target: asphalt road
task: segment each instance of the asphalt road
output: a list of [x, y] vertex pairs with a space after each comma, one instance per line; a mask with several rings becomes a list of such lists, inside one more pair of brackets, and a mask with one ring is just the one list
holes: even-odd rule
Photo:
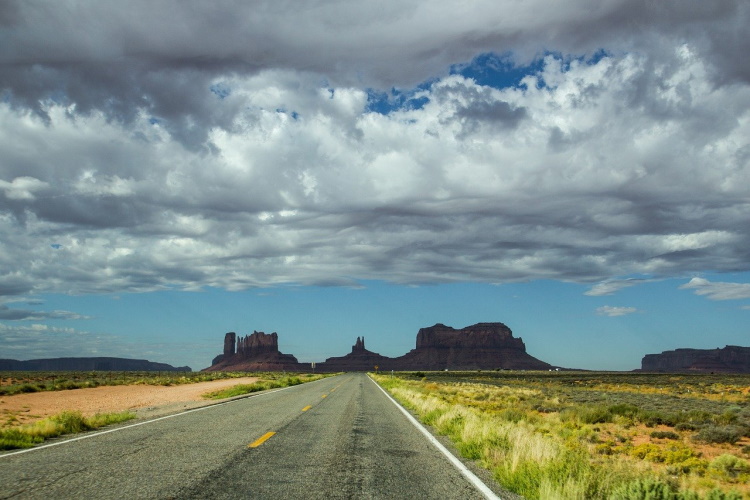
[[289, 499], [302, 498], [465, 499], [486, 498], [407, 419], [396, 405], [364, 374], [347, 374], [301, 385], [115, 430], [20, 454], [0, 454], [0, 498], [37, 498], [46, 500], [72, 498], [227, 498]]

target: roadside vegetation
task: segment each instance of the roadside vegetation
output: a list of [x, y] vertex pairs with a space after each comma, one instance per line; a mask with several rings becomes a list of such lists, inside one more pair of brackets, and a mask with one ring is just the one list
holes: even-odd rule
[[66, 411], [57, 415], [31, 423], [0, 428], [0, 450], [5, 450], [21, 448], [28, 448], [40, 443], [47, 439], [60, 436], [64, 434], [77, 433], [96, 429], [108, 425], [123, 422], [135, 418], [135, 414], [130, 412], [96, 414], [91, 417], [85, 417], [78, 411]]
[[247, 384], [240, 384], [221, 390], [204, 394], [203, 398], [210, 399], [222, 399], [252, 393], [270, 389], [281, 388], [318, 380], [335, 374], [296, 374], [292, 375], [282, 374], [278, 372], [263, 373], [263, 378], [255, 383]]
[[68, 372], [62, 371], [39, 372], [23, 371], [5, 371], [0, 373], [0, 396], [5, 396], [23, 393], [64, 390], [119, 385], [140, 385], [138, 384], [168, 386], [234, 378], [260, 376], [261, 374], [242, 372], [178, 372], [126, 371], [121, 372], [103, 371]]
[[[12, 396], [17, 394], [119, 385], [148, 385], [167, 386], [236, 378], [253, 377], [260, 378], [257, 382], [250, 384], [238, 384], [223, 390], [205, 394], [205, 399], [221, 399], [259, 391], [296, 385], [326, 377], [333, 374], [294, 374], [279, 372], [0, 372], [0, 396]], [[5, 450], [31, 447], [53, 437], [87, 431], [136, 418], [133, 412], [107, 413], [86, 417], [79, 411], [65, 411], [56, 415], [24, 424], [16, 413], [5, 412], [0, 421], [0, 450]]]
[[451, 439], [464, 457], [477, 461], [490, 470], [502, 486], [529, 499], [590, 499], [713, 500], [750, 498], [750, 375], [603, 373], [581, 372], [481, 372], [399, 373], [395, 375], [372, 375], [377, 381], [424, 422]]

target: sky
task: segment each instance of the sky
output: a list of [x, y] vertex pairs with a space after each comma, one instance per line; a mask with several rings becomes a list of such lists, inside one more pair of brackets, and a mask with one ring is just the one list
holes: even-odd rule
[[278, 332], [280, 350], [308, 363], [346, 354], [360, 335], [372, 351], [394, 357], [413, 349], [418, 329], [440, 323], [459, 328], [480, 322], [503, 322], [525, 342], [529, 354], [557, 366], [603, 370], [636, 370], [643, 355], [684, 347], [750, 346], [750, 36], [750, 2], [723, 0], [710, 2], [605, 0], [428, 2], [400, 1], [94, 1], [7, 0], [0, 3], [0, 358], [25, 359], [65, 356], [120, 356], [205, 368], [222, 349], [224, 333]]

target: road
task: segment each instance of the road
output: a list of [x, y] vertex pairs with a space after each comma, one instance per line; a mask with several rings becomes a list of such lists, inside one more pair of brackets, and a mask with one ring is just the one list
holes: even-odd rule
[[245, 498], [274, 499], [315, 498], [462, 499], [485, 498], [407, 419], [367, 375], [351, 373], [334, 377], [122, 428], [24, 453], [0, 455], [0, 498], [37, 498], [45, 500], [71, 498]]

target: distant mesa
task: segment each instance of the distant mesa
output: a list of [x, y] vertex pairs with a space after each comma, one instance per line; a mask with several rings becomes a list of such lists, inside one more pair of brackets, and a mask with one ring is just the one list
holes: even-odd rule
[[111, 357], [84, 357], [78, 358], [72, 357], [60, 358], [37, 359], [24, 361], [9, 359], [0, 359], [0, 370], [5, 371], [173, 371], [188, 372], [192, 371], [189, 366], [176, 367], [163, 363], [153, 362], [146, 360]]
[[[480, 323], [458, 330], [442, 324], [420, 329], [417, 333], [416, 348], [400, 357], [392, 358], [367, 350], [364, 337], [358, 337], [350, 352], [344, 356], [327, 358], [325, 362], [315, 363], [315, 371], [326, 372], [351, 371], [371, 371], [377, 366], [380, 370], [425, 370], [430, 371], [451, 370], [502, 369], [538, 370], [553, 369], [551, 365], [529, 355], [521, 338], [514, 338], [510, 329], [502, 323]], [[224, 353], [213, 359], [212, 366], [206, 369], [210, 371], [222, 370], [233, 371], [273, 370], [308, 371], [312, 369], [310, 364], [297, 362], [295, 356], [278, 352], [278, 337], [276, 333], [268, 334], [256, 332], [237, 341], [235, 332], [226, 333], [224, 341]]]
[[641, 371], [650, 372], [703, 372], [726, 373], [750, 373], [750, 347], [728, 346], [723, 348], [711, 349], [697, 349], [683, 348], [663, 352], [659, 354], [648, 354], [642, 358]]
[[254, 331], [251, 335], [237, 338], [236, 332], [230, 332], [225, 335], [224, 344], [224, 352], [212, 360], [212, 366], [204, 371], [300, 371], [302, 366], [293, 355], [281, 353], [278, 349], [278, 336], [276, 332], [269, 334], [262, 332]]

